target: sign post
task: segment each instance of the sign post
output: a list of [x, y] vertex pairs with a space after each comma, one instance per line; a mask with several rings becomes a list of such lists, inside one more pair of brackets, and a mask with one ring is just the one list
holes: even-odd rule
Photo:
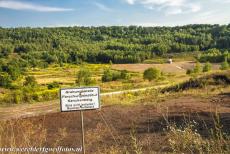
[[61, 89], [60, 92], [60, 104], [61, 112], [80, 111], [81, 118], [81, 122], [82, 140], [82, 153], [85, 154], [85, 146], [84, 141], [85, 143], [84, 136], [84, 118], [83, 111], [86, 110], [93, 110], [100, 109], [100, 88], [98, 87], [82, 87], [80, 88], [71, 88]]
[[80, 111], [81, 117], [81, 124], [82, 138], [82, 153], [85, 154], [85, 147], [84, 134], [84, 118], [83, 111]]

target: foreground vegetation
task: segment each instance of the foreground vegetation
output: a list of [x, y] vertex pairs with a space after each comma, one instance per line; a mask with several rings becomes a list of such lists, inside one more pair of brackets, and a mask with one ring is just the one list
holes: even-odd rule
[[[141, 92], [127, 93], [121, 95], [106, 97], [102, 97], [103, 105], [108, 105], [100, 111], [94, 112], [92, 116], [102, 116], [107, 125], [101, 120], [97, 120], [97, 124], [93, 123], [93, 128], [89, 128], [90, 125], [87, 125], [86, 138], [86, 143], [87, 151], [93, 153], [106, 153], [111, 154], [130, 153], [134, 154], [147, 153], [214, 153], [226, 154], [230, 152], [230, 140], [229, 123], [224, 123], [223, 118], [230, 118], [219, 111], [218, 102], [216, 107], [211, 107], [216, 102], [211, 102], [210, 97], [217, 98], [229, 92], [230, 76], [229, 72], [216, 73], [212, 74], [199, 78], [190, 80], [177, 85], [161, 89], [154, 89]], [[73, 139], [73, 132], [64, 126], [65, 120], [58, 124], [57, 132], [52, 128], [47, 127], [47, 123], [46, 119], [53, 117], [57, 118], [58, 115], [50, 115], [42, 116], [35, 120], [32, 118], [17, 120], [13, 120], [0, 123], [0, 145], [3, 147], [40, 147], [47, 146], [52, 147], [72, 145], [69, 139]], [[198, 113], [198, 111], [184, 112], [181, 119], [173, 119], [177, 117], [171, 114], [176, 111], [170, 111], [167, 105], [164, 109], [164, 103], [173, 99], [186, 97], [184, 96], [190, 96], [194, 98], [202, 98], [202, 101], [207, 98], [209, 102], [197, 102], [196, 105], [206, 104], [212, 108], [205, 112]], [[108, 111], [104, 109], [118, 105], [122, 108], [131, 106], [137, 113], [133, 113], [129, 109], [130, 115], [134, 114], [136, 118], [139, 112], [144, 121], [145, 126], [143, 129], [143, 122], [139, 123], [133, 119], [133, 123], [131, 127], [125, 124], [128, 132], [125, 131], [120, 134], [119, 130], [116, 125], [112, 125], [114, 120], [119, 123], [115, 115], [114, 119], [105, 115]], [[156, 147], [156, 136], [160, 133], [160, 145]], [[148, 112], [155, 109], [161, 114], [154, 115], [154, 110], [152, 117]], [[156, 117], [163, 120], [154, 124], [153, 118]], [[50, 140], [50, 133], [55, 133], [51, 142]], [[205, 115], [208, 119], [202, 119], [201, 115]], [[74, 124], [74, 131], [77, 131]], [[92, 123], [92, 119], [87, 123]], [[71, 117], [76, 116], [74, 113]], [[56, 127], [57, 121], [54, 122]], [[90, 115], [86, 113], [86, 117]], [[75, 122], [77, 118], [73, 118]], [[114, 112], [117, 112], [116, 107]], [[40, 120], [40, 123], [35, 123]], [[229, 96], [225, 96], [227, 97], [229, 101]], [[179, 101], [178, 104], [183, 103]], [[107, 121], [109, 117], [111, 120]], [[74, 144], [76, 142], [74, 137]], [[138, 108], [141, 108], [140, 112]], [[66, 122], [70, 124], [72, 122]], [[120, 120], [125, 120], [126, 118]]]

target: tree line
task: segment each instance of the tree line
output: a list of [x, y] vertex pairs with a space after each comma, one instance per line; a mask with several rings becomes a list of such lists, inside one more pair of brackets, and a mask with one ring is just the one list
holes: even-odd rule
[[230, 49], [230, 25], [186, 25], [188, 26], [166, 27], [153, 27], [127, 26], [115, 26], [107, 27], [103, 26], [99, 27], [70, 27], [48, 28], [0, 28], [0, 86], [11, 87], [10, 83], [20, 77], [28, 67], [46, 67], [51, 64], [58, 64], [61, 66], [65, 63], [81, 64], [82, 62], [95, 63], [140, 63], [147, 59], [153, 58], [157, 56], [165, 56], [183, 52], [192, 53], [198, 51], [202, 51], [198, 58], [202, 62], [217, 62], [230, 61], [228, 50]]
[[168, 27], [150, 27], [130, 26], [92, 27], [70, 27], [48, 28], [0, 28], [0, 58], [6, 58], [11, 55], [16, 55], [26, 61], [27, 65], [34, 66], [46, 65], [52, 63], [63, 63], [67, 62], [72, 63], [80, 63], [84, 61], [92, 63], [108, 63], [110, 60], [114, 63], [134, 63], [141, 62], [146, 59], [151, 58], [157, 55], [160, 56], [170, 53], [204, 51], [214, 48], [221, 50], [229, 50], [230, 46], [230, 25], [186, 25], [188, 26]]

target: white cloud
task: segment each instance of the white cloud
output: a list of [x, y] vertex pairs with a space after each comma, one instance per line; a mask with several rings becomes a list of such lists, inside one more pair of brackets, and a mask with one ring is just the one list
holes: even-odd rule
[[181, 8], [171, 8], [169, 9], [165, 12], [167, 16], [168, 15], [172, 15], [181, 14], [183, 12]]
[[133, 5], [135, 2], [135, 0], [125, 0], [127, 3]]
[[16, 10], [29, 10], [41, 12], [58, 12], [69, 11], [73, 11], [73, 9], [67, 8], [53, 7], [40, 5], [24, 2], [15, 1], [7, 0], [3, 0], [1, 1], [0, 2], [0, 8], [4, 8]]
[[197, 12], [201, 10], [201, 6], [197, 3], [191, 2], [188, 0], [125, 0], [128, 4], [132, 5], [137, 4], [142, 5], [146, 8], [153, 10], [162, 11], [167, 15], [172, 15], [186, 13]]
[[94, 4], [100, 9], [107, 12], [111, 12], [112, 10], [112, 9], [108, 7], [103, 4], [95, 2]]
[[149, 27], [158, 26], [162, 26], [162, 24], [157, 23], [145, 22], [142, 22], [138, 23], [132, 23], [128, 25], [133, 25], [145, 27]]
[[220, 24], [229, 24], [229, 23], [230, 16], [225, 14], [227, 13], [220, 11], [206, 11], [201, 13], [196, 16], [189, 19], [188, 18], [188, 22], [196, 24], [198, 23], [217, 24], [217, 23]]

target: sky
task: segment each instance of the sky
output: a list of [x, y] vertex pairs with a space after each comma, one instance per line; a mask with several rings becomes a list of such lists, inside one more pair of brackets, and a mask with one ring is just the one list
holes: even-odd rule
[[230, 24], [230, 0], [0, 0], [0, 27], [56, 27], [79, 26], [126, 26], [130, 25], [147, 26], [173, 26], [193, 24]]

